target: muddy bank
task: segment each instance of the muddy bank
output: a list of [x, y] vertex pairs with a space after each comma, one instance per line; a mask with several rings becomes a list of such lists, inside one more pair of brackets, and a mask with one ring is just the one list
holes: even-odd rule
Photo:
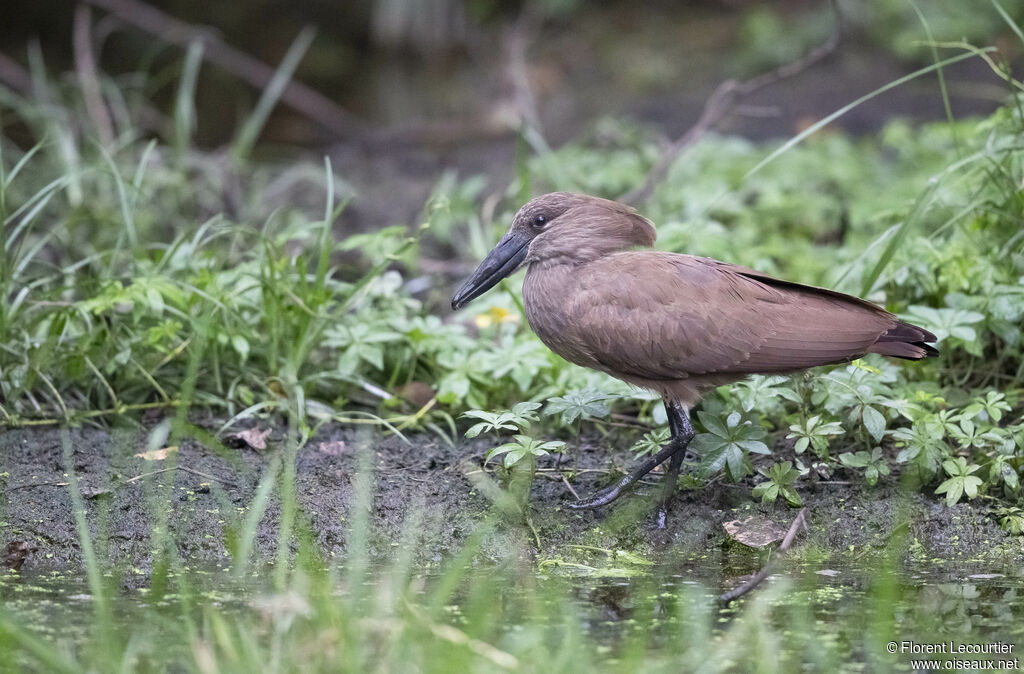
[[[147, 435], [137, 430], [72, 429], [69, 433], [72, 459], [100, 559], [143, 580], [153, 563], [154, 529], [165, 525], [184, 564], [204, 568], [230, 566], [233, 549], [262, 477], [285, 448], [284, 432], [274, 431], [265, 450], [216, 448], [190, 437], [170, 459], [149, 460], [135, 455], [146, 451]], [[297, 452], [296, 483], [302, 510], [300, 521], [327, 557], [345, 556], [356, 488], [369, 478], [372, 555], [387, 558], [403, 540], [416, 540], [419, 563], [429, 566], [460, 547], [478, 524], [495, 511], [479, 481], [485, 442], [451, 448], [431, 436], [397, 439], [330, 427]], [[542, 471], [531, 488], [531, 520], [542, 546], [540, 559], [570, 558], [578, 545], [631, 551], [645, 556], [750, 558], [726, 534], [722, 523], [758, 513], [787, 527], [795, 512], [784, 506], [763, 506], [750, 499], [750, 486], [717, 483], [699, 491], [681, 491], [673, 505], [666, 530], [657, 530], [649, 513], [657, 495], [655, 475], [637, 494], [601, 511], [577, 512], [564, 507], [573, 497], [552, 456], [538, 463]], [[870, 490], [857, 484], [799, 484], [809, 512], [810, 533], [805, 545], [824, 554], [863, 554], [884, 547], [894, 531], [904, 534], [906, 559], [1004, 563], [1024, 558], [1022, 539], [1006, 535], [980, 505], [960, 504], [950, 509], [932, 495], [904, 493], [893, 480]], [[19, 429], [0, 432], [0, 484], [5, 494], [0, 520], [0, 549], [31, 548], [22, 568], [26, 572], [65, 571], [76, 573], [82, 568], [82, 556], [74, 524], [61, 431]], [[604, 484], [632, 459], [624, 451], [610, 456], [595, 444], [584, 442], [572, 487], [583, 495]], [[517, 551], [537, 552], [533, 531], [505, 515], [484, 546], [485, 554], [497, 559]], [[276, 553], [278, 506], [272, 498], [258, 529], [254, 555], [269, 561]], [[569, 458], [560, 468], [568, 471], [574, 462]], [[175, 459], [179, 470], [163, 470]]]

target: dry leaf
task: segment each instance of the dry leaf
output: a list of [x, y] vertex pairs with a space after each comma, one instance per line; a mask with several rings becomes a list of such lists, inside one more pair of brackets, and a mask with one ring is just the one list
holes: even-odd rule
[[135, 454], [134, 456], [149, 461], [157, 461], [166, 459], [171, 454], [178, 451], [179, 447], [177, 446], [169, 446], [161, 449], [147, 451]]
[[344, 441], [336, 440], [337, 441], [321, 442], [319, 445], [319, 450], [320, 452], [330, 456], [339, 456], [344, 453], [346, 445]]
[[773, 543], [783, 541], [787, 531], [774, 522], [765, 518], [757, 516], [752, 516], [742, 520], [736, 520], [724, 523], [723, 526], [730, 537], [741, 544], [754, 548], [762, 548]]
[[29, 554], [37, 549], [33, 542], [18, 540], [11, 540], [4, 548], [2, 553], [0, 553], [0, 566], [15, 571], [21, 568]]
[[411, 381], [398, 388], [397, 392], [400, 397], [411, 403], [417, 410], [428, 404], [435, 396], [435, 392], [433, 388], [425, 382], [419, 381]]
[[237, 433], [231, 434], [225, 437], [225, 444], [233, 448], [247, 448], [259, 450], [266, 449], [267, 445], [266, 440], [271, 431], [269, 428], [265, 429], [255, 427]]
[[82, 485], [80, 488], [80, 492], [83, 498], [88, 499], [93, 499], [108, 495], [112, 493], [109, 488], [101, 487], [97, 487], [89, 485]]

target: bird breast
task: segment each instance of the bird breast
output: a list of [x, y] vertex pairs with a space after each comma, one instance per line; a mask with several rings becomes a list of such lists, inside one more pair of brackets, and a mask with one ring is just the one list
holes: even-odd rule
[[594, 351], [583, 342], [577, 332], [577, 327], [572, 324], [573, 305], [580, 296], [577, 286], [582, 264], [542, 262], [533, 264], [528, 268], [524, 282], [523, 291], [524, 306], [528, 323], [544, 344], [555, 353], [569, 361], [582, 366], [607, 371], [595, 357]]

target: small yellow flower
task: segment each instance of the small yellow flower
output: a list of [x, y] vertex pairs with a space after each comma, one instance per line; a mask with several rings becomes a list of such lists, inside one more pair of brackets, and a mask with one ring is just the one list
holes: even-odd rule
[[519, 314], [497, 306], [491, 306], [486, 313], [478, 314], [475, 318], [475, 323], [479, 329], [483, 329], [493, 325], [505, 323], [519, 323]]

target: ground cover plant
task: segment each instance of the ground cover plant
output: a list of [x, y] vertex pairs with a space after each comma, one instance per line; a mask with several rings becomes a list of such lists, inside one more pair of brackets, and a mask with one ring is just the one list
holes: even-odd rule
[[[441, 185], [419, 224], [335, 238], [330, 226], [344, 204], [343, 184], [330, 168], [240, 166], [221, 156], [180, 153], [129, 134], [112, 155], [90, 144], [82, 133], [47, 125], [27, 151], [5, 144], [2, 209], [6, 234], [3, 265], [2, 416], [6, 426], [56, 423], [180, 405], [187, 389], [192, 402], [233, 420], [295, 408], [304, 435], [326, 420], [376, 424], [391, 430], [426, 428], [453, 442], [460, 434], [454, 420], [532, 401], [533, 437], [505, 455], [505, 467], [531, 452], [523, 448], [535, 440], [568, 439], [589, 428], [604, 429], [613, 411], [643, 424], [661, 423], [664, 412], [643, 393], [559, 361], [524, 326], [514, 281], [484, 309], [448, 320], [440, 316], [447, 279], [435, 279], [427, 292], [409, 292], [419, 246], [444, 244], [470, 226], [477, 253], [502, 230], [523, 186], [513, 183], [494, 218], [484, 223], [473, 209], [479, 182]], [[872, 358], [799, 378], [761, 377], [719, 391], [697, 415], [704, 478], [724, 470], [732, 481], [754, 474], [751, 459], [795, 439], [791, 460], [803, 480], [813, 471], [850, 470], [872, 484], [898, 466], [901, 478], [921, 488], [939, 487], [961, 455], [984, 488], [944, 491], [950, 499], [988, 497], [1011, 505], [1019, 492], [1021, 355], [1022, 261], [1018, 98], [988, 119], [912, 128], [894, 121], [876, 141], [856, 141], [831, 133], [784, 153], [752, 176], [744, 175], [771, 151], [744, 141], [714, 137], [695, 147], [643, 210], [659, 225], [659, 247], [730, 260], [795, 280], [861, 293], [937, 333], [942, 354], [937, 362], [903, 367]], [[638, 178], [651, 149], [634, 130], [610, 125], [599, 150], [585, 140], [538, 159], [524, 169], [547, 188], [610, 195]], [[268, 195], [298, 183], [324, 200], [318, 212], [265, 203]], [[230, 217], [211, 206], [231, 186], [208, 180], [221, 167], [248, 197]], [[488, 430], [500, 446], [499, 431], [525, 428], [514, 410]], [[587, 177], [584, 181], [550, 179], [551, 174]], [[31, 123], [33, 109], [21, 102], [21, 116]]]
[[[82, 513], [78, 523], [91, 603], [83, 640], [72, 634], [55, 650], [11, 612], [0, 612], [0, 637], [26, 667], [58, 671], [183, 667], [193, 671], [330, 670], [344, 657], [352, 669], [481, 669], [674, 668], [682, 657], [721, 670], [791, 671], [799, 662], [830, 670], [853, 657], [892, 667], [881, 646], [899, 621], [921, 633], [954, 633], [973, 619], [984, 636], [999, 633], [974, 584], [942, 576], [936, 587], [896, 581], [889, 557], [873, 560], [881, 570], [845, 621], [870, 628], [834, 634], [811, 599], [834, 589], [811, 574], [754, 599], [719, 629], [711, 592], [644, 575], [644, 560], [606, 550], [616, 578], [635, 576], [636, 606], [603, 603], [635, 627], [602, 644], [602, 621], [573, 600], [574, 587], [556, 572], [539, 576], [515, 554], [483, 575], [469, 572], [493, 528], [530, 523], [530, 483], [537, 458], [563, 452], [563, 475], [571, 482], [582, 436], [608, 437], [648, 454], [663, 440], [664, 411], [653, 397], [553, 357], [525, 325], [516, 278], [481, 306], [454, 316], [445, 308], [456, 274], [424, 271], [424, 252], [460, 248], [466, 260], [479, 260], [527, 194], [558, 189], [615, 197], [641, 181], [659, 153], [652, 137], [625, 122], [609, 120], [562, 148], [521, 159], [517, 178], [497, 194], [484, 194], [484, 181], [469, 176], [441, 181], [419, 220], [370, 233], [337, 227], [350, 193], [329, 159], [278, 164], [249, 157], [265, 108], [252, 116], [229, 153], [192, 147], [191, 87], [199, 62], [187, 57], [167, 137], [155, 140], [137, 132], [142, 88], [120, 87], [113, 146], [97, 145], [74, 88], [36, 72], [39, 101], [4, 92], [0, 146], [0, 287], [0, 424], [8, 428], [70, 424], [137, 425], [159, 451], [195, 434], [214, 442], [253, 420], [284, 426], [287, 442], [242, 518], [230, 573], [205, 582], [167, 551], [166, 532], [154, 534], [154, 585], [135, 630], [115, 614], [116, 577], [89, 546], [94, 534]], [[894, 120], [876, 137], [858, 140], [827, 130], [789, 148], [709, 135], [680, 158], [640, 210], [658, 224], [658, 247], [728, 260], [787, 278], [861, 294], [937, 334], [941, 358], [910, 367], [872, 358], [795, 377], [757, 377], [710, 394], [695, 417], [697, 457], [682, 482], [690, 491], [730, 482], [761, 503], [798, 507], [809, 483], [836, 481], [919, 490], [949, 505], [969, 500], [1015, 537], [1024, 529], [1019, 473], [1024, 462], [1022, 323], [1024, 316], [1024, 101], [1019, 83], [1009, 77], [1005, 105], [990, 117], [915, 126]], [[321, 556], [295, 495], [295, 455], [320, 428], [338, 422], [400, 436], [423, 433], [455, 446], [463, 437], [486, 440], [486, 471], [509, 485], [516, 517], [482, 527], [458, 555], [421, 575], [411, 562], [418, 524], [408, 521], [406, 544], [381, 568], [368, 557], [367, 521], [353, 516], [351, 555], [340, 568]], [[256, 526], [273, 497], [282, 504], [277, 564], [263, 577], [251, 560]], [[64, 464], [77, 512], [84, 513], [69, 441]], [[978, 578], [981, 595], [1002, 597], [1016, 590]], [[364, 483], [356, 514], [370, 506], [372, 483]], [[201, 416], [216, 418], [213, 432], [194, 421]], [[793, 566], [818, 562], [811, 550]], [[614, 593], [596, 582], [593, 593]]]

